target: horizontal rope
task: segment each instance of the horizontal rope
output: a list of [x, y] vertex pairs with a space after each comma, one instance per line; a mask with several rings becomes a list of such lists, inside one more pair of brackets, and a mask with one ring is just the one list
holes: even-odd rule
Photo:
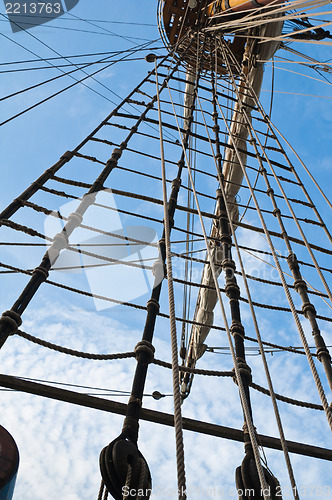
[[[305, 355], [305, 353], [290, 347], [283, 346], [265, 341], [263, 341], [263, 345], [277, 349], [287, 351], [298, 354], [302, 354]], [[25, 270], [14, 267], [0, 262], [0, 266], [8, 269], [13, 272], [18, 272], [30, 276], [32, 273], [32, 271]], [[178, 321], [197, 326], [206, 326], [202, 323], [181, 318], [176, 318]], [[95, 296], [91, 293], [83, 291], [76, 289], [70, 289], [76, 293], [81, 293], [88, 296], [92, 297]], [[66, 288], [70, 288], [64, 285], [50, 281], [46, 281], [46, 283], [56, 286]], [[220, 331], [225, 331], [224, 327], [219, 327], [215, 325], [212, 325], [211, 328]], [[258, 340], [256, 339], [245, 335], [244, 338], [250, 341], [258, 343]], [[168, 314], [160, 313], [158, 314], [163, 317], [168, 318]], [[108, 300], [113, 300], [106, 297], [99, 296], [101, 299]], [[147, 309], [143, 306], [136, 305], [137, 308]], [[133, 307], [135, 307], [134, 304], [127, 304]], [[313, 356], [318, 356], [314, 353], [312, 353]]]
[[[301, 407], [303, 407], [317, 410], [324, 411], [324, 409], [322, 405], [320, 405], [312, 403], [305, 402], [286, 397], [279, 394], [275, 393], [275, 397], [279, 400], [286, 403]], [[270, 396], [270, 394], [269, 390], [262, 387], [252, 382], [251, 385], [252, 388], [266, 395]]]
[[12, 335], [17, 335], [31, 342], [52, 350], [68, 355], [86, 359], [95, 360], [113, 360], [131, 358], [136, 357], [134, 352], [121, 353], [113, 354], [95, 354], [79, 351], [61, 346], [38, 338], [18, 329], [17, 331], [13, 332]]
[[[46, 186], [40, 186], [40, 189], [55, 195], [69, 199], [75, 199], [79, 200], [80, 197], [61, 191], [45, 187]], [[139, 175], [139, 176], [148, 177], [158, 181], [162, 178], [144, 172], [138, 171], [117, 165], [117, 169], [125, 171]], [[298, 218], [298, 220], [307, 224], [322, 226], [322, 223], [306, 218]], [[238, 207], [243, 208], [250, 210], [255, 211], [255, 207], [253, 207], [236, 202], [237, 203], [229, 203]], [[209, 195], [205, 193], [197, 191], [197, 194], [202, 197], [212, 200], [215, 200], [215, 196]], [[89, 157], [85, 155], [80, 154], [79, 156], [99, 163], [105, 166], [105, 163], [98, 160], [94, 157]], [[267, 214], [274, 215], [272, 210], [262, 209], [262, 212]], [[287, 219], [293, 219], [291, 215], [281, 214], [282, 218]], [[182, 186], [182, 188], [192, 193], [192, 190], [186, 186]], [[134, 216], [138, 216], [134, 212], [130, 212]], [[167, 180], [168, 183], [171, 184], [172, 180]], [[99, 206], [98, 203], [94, 205]]]
[[[97, 354], [79, 351], [62, 346], [46, 341], [20, 330], [16, 330], [10, 335], [17, 335], [31, 342], [54, 351], [68, 355], [91, 360], [97, 360], [101, 361], [133, 358], [136, 356], [135, 352], [131, 352], [110, 354]], [[218, 371], [197, 369], [182, 367], [181, 365], [180, 370], [186, 372], [210, 376], [227, 377], [232, 377], [234, 372], [228, 371]], [[157, 365], [167, 368], [172, 369], [172, 364], [155, 358], [152, 362]]]
[[[290, 308], [281, 306], [277, 306], [269, 304], [260, 303], [252, 300], [252, 305], [259, 308], [267, 309], [276, 311], [287, 312], [289, 313], [292, 312]], [[202, 283], [197, 283], [176, 278], [174, 278], [174, 282], [199, 288], [215, 291], [215, 287], [211, 285], [206, 285]], [[316, 318], [328, 322], [332, 322], [332, 318], [320, 315], [316, 315]], [[249, 304], [249, 299], [240, 296], [238, 300], [243, 302]], [[305, 313], [301, 310], [296, 309], [297, 314], [304, 315]], [[219, 287], [220, 292], [225, 293], [225, 289]]]
[[[225, 377], [233, 377], [234, 373], [231, 371], [223, 371], [209, 370], [192, 368], [181, 366], [179, 366], [179, 370], [186, 373], [191, 373], [195, 374], [208, 376]], [[172, 364], [167, 362], [155, 359], [151, 362], [157, 365], [165, 368], [172, 369]]]
[[10, 220], [6, 219], [1, 219], [0, 222], [0, 226], [2, 225], [8, 227], [17, 231], [23, 232], [28, 235], [41, 238], [48, 241], [52, 241], [52, 238], [50, 238], [35, 230], [26, 226], [22, 225]]
[[[136, 193], [115, 189], [112, 189], [112, 193], [121, 196], [148, 202], [159, 205], [163, 204], [162, 200], [153, 197], [142, 195]], [[240, 222], [236, 225], [259, 233], [264, 233], [264, 230], [258, 227]], [[314, 244], [310, 243], [311, 248], [323, 253], [330, 255], [332, 255], [332, 250], [327, 249]], [[197, 215], [197, 210], [185, 207], [186, 206], [177, 205], [177, 210], [192, 214]], [[289, 240], [303, 246], [305, 246], [304, 242], [301, 240], [288, 235]], [[217, 219], [217, 215], [206, 212], [202, 212], [203, 216], [210, 219]], [[269, 234], [278, 238], [283, 239], [282, 234], [271, 230], [269, 230]], [[75, 185], [79, 185], [75, 181]]]
[[[38, 338], [20, 330], [16, 330], [12, 335], [17, 335], [31, 342], [49, 349], [65, 354], [85, 359], [102, 361], [111, 360], [126, 359], [135, 357], [135, 352], [131, 352], [110, 354], [94, 354], [70, 349]], [[222, 377], [234, 377], [234, 373], [231, 371], [220, 371], [191, 368], [180, 366], [180, 371], [200, 375]], [[319, 410], [324, 410], [321, 405], [300, 401], [277, 394], [276, 395], [277, 399], [286, 403], [302, 407]], [[172, 369], [172, 364], [155, 358], [152, 362], [157, 365], [165, 368]], [[252, 388], [266, 395], [270, 395], [269, 390], [266, 389], [254, 383], [250, 383]]]
[[[297, 354], [306, 355], [306, 353], [295, 348], [291, 347], [283, 346], [265, 341], [262, 341], [262, 344], [268, 347], [269, 347], [283, 351]], [[258, 343], [258, 340], [254, 338], [244, 335], [244, 337], [246, 340]], [[317, 357], [317, 353], [312, 353], [312, 356]]]
[[[47, 279], [45, 282], [46, 283], [53, 286], [88, 297], [98, 299], [136, 309], [146, 311], [148, 307], [137, 304], [125, 302], [114, 299], [75, 288], [59, 283]], [[31, 276], [33, 271], [29, 271], [25, 270], [0, 262], [0, 266], [13, 271], [21, 273], [26, 275]], [[184, 322], [187, 324], [198, 326], [205, 326], [205, 324], [200, 322], [194, 321], [187, 319], [176, 317], [176, 320], [180, 322]], [[225, 331], [224, 327], [214, 325], [210, 328], [218, 331]], [[169, 319], [169, 315], [158, 311], [157, 315], [163, 318]]]

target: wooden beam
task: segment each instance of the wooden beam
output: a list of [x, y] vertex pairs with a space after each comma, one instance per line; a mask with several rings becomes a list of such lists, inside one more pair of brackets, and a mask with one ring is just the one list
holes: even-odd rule
[[[30, 381], [7, 375], [0, 374], [0, 386], [23, 392], [37, 395], [77, 405], [122, 415], [126, 413], [126, 404], [95, 397]], [[243, 443], [243, 431], [237, 429], [195, 420], [183, 417], [183, 428], [190, 431], [236, 441]], [[306, 456], [332, 461], [332, 450], [296, 442], [291, 441], [287, 441], [287, 444], [289, 452]], [[139, 419], [168, 426], [174, 426], [174, 415], [143, 408]], [[272, 437], [258, 434], [258, 438], [261, 445], [265, 447], [280, 450], [282, 449], [279, 439]]]

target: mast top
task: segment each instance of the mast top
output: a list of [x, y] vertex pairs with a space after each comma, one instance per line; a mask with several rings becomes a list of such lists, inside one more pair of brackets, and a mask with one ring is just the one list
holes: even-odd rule
[[[218, 43], [216, 35], [221, 35], [229, 34], [228, 45], [238, 63], [242, 62], [246, 38], [244, 30], [237, 30], [237, 35], [232, 35], [227, 27], [228, 22], [242, 17], [248, 10], [255, 9], [273, 2], [275, 5], [275, 0], [251, 0], [247, 1], [242, 0], [193, 0], [159, 0], [158, 17], [159, 30], [165, 46], [170, 50], [175, 50], [185, 63], [194, 68], [197, 63], [197, 53], [200, 52], [201, 65], [203, 69], [209, 71], [211, 67], [211, 56], [213, 52], [214, 65], [218, 74], [223, 75], [227, 73]], [[212, 26], [215, 43], [205, 44], [203, 35], [208, 33]], [[232, 71], [237, 72], [235, 66]]]

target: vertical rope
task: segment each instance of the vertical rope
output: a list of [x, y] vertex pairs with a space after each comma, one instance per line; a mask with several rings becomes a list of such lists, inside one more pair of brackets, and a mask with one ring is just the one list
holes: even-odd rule
[[171, 252], [170, 235], [170, 226], [167, 199], [167, 188], [162, 126], [162, 125], [157, 66], [155, 61], [156, 84], [157, 90], [158, 114], [159, 121], [160, 141], [162, 176], [164, 216], [165, 240], [167, 271], [169, 306], [170, 322], [172, 357], [173, 390], [174, 404], [174, 423], [176, 439], [177, 472], [178, 478], [178, 494], [179, 500], [186, 500], [186, 482], [184, 456], [184, 450], [180, 394], [179, 379], [178, 351], [175, 312], [175, 307], [173, 281]]
[[[317, 323], [316, 318], [316, 312], [314, 307], [310, 302], [307, 292], [307, 287], [300, 272], [299, 266], [286, 230], [282, 219], [281, 212], [279, 208], [272, 188], [268, 178], [266, 170], [262, 164], [262, 160], [257, 147], [256, 140], [263, 153], [270, 168], [274, 172], [272, 165], [255, 129], [250, 126], [249, 118], [245, 110], [243, 110], [243, 115], [247, 121], [247, 125], [252, 144], [260, 167], [260, 171], [263, 176], [274, 210], [273, 212], [277, 218], [281, 232], [289, 253], [287, 261], [293, 276], [295, 289], [299, 292], [303, 305], [304, 312], [311, 325], [314, 336], [315, 344], [317, 348], [318, 359], [322, 361], [329, 385], [332, 391], [332, 379], [331, 358]], [[277, 179], [278, 185], [279, 180]]]
[[[214, 152], [212, 142], [210, 138], [203, 110], [199, 99], [198, 99], [207, 134], [214, 159], [221, 191], [224, 201], [230, 227], [233, 239], [236, 249], [242, 274], [250, 307], [251, 313], [262, 358], [264, 368], [268, 384], [278, 429], [281, 443], [289, 476], [290, 481], [292, 488], [292, 492], [295, 500], [299, 500], [299, 498], [293, 470], [289, 455], [280, 414], [278, 407], [271, 377], [268, 365], [255, 311], [251, 296], [248, 282], [245, 271], [244, 266], [235, 231], [235, 229], [225, 191], [224, 187], [223, 176], [216, 156]], [[213, 106], [215, 117], [215, 121], [217, 126], [217, 107], [218, 99], [215, 86], [213, 71], [211, 71], [211, 82], [213, 98]], [[216, 140], [217, 152], [218, 154], [219, 132], [219, 128], [216, 127]]]
[[216, 272], [212, 255], [210, 249], [202, 215], [195, 186], [192, 175], [191, 169], [185, 149], [184, 149], [178, 120], [174, 104], [169, 87], [168, 88], [172, 106], [182, 144], [189, 176], [199, 217], [205, 242], [214, 282], [215, 287], [223, 318], [234, 365], [235, 373], [239, 389], [240, 397], [247, 424], [250, 439], [252, 446], [256, 464], [264, 500], [270, 500], [269, 488], [266, 482], [261, 462], [256, 435], [249, 408], [247, 403], [243, 385], [241, 375], [236, 356], [225, 310], [218, 283]]
[[[286, 281], [278, 258], [264, 219], [255, 195], [248, 177], [245, 171], [245, 168], [242, 163], [241, 168], [243, 168], [244, 174], [254, 202], [258, 214], [272, 253], [287, 298], [295, 321], [303, 344], [313, 376], [315, 382], [326, 414], [327, 419], [332, 431], [332, 418], [331, 411], [329, 407], [323, 387], [312, 356], [300, 321], [298, 316]], [[233, 139], [233, 144], [239, 155], [239, 153], [236, 147], [235, 140]]]
[[[129, 490], [130, 488], [131, 481], [132, 475], [132, 468], [130, 463], [128, 463], [127, 468], [127, 472], [126, 479], [124, 487], [124, 492], [125, 492]], [[123, 494], [123, 500], [126, 500], [127, 497], [128, 496], [124, 493]]]
[[[332, 303], [332, 294], [318, 263], [308, 242], [300, 224], [294, 212], [286, 194], [272, 166], [270, 165], [271, 170], [274, 176], [290, 212], [299, 231], [306, 247], [329, 297]], [[302, 189], [307, 196], [311, 204], [329, 239], [332, 243], [332, 238], [328, 231], [315, 206], [304, 188], [303, 184], [297, 174], [294, 167], [284, 151], [284, 156], [290, 168]], [[282, 151], [282, 146], [275, 135], [269, 119], [262, 108], [259, 100], [248, 79], [246, 79], [246, 83], [250, 89], [251, 96], [258, 108], [266, 124], [268, 125], [269, 129], [274, 136], [277, 143]], [[226, 44], [222, 42], [221, 47], [229, 67], [230, 65], [226, 53], [227, 52], [231, 55], [227, 48]], [[237, 87], [233, 78], [233, 87], [237, 93]], [[238, 64], [236, 60], [233, 60], [234, 64]]]
[[[317, 389], [330, 427], [332, 431], [332, 417], [331, 410], [328, 404], [325, 393], [311, 353], [308, 345], [307, 340], [293, 302], [287, 283], [278, 258], [269, 232], [266, 225], [264, 218], [244, 165], [242, 161], [241, 156], [236, 144], [236, 141], [232, 135], [227, 123], [226, 123], [224, 114], [219, 105], [220, 112], [231, 137], [231, 141], [237, 156], [252, 197], [266, 237], [272, 253], [282, 284], [296, 324], [304, 347]], [[226, 51], [222, 45], [224, 55], [228, 62]], [[237, 92], [237, 87], [235, 82], [233, 82], [235, 92]]]
[[96, 500], [103, 500], [103, 496], [105, 488], [105, 484], [103, 480], [101, 480], [100, 491], [99, 489], [98, 499]]
[[[139, 492], [144, 490], [145, 479], [148, 473], [148, 469], [145, 460], [141, 460], [140, 478], [139, 479], [137, 495], [138, 500], [141, 500], [139, 493]], [[144, 500], [147, 498], [148, 498], [146, 494], [144, 497]]]
[[[300, 157], [296, 151], [289, 142], [279, 130], [271, 121], [268, 117], [269, 124], [274, 127], [273, 128], [281, 137], [289, 147], [295, 155], [309, 176], [331, 209], [332, 209], [332, 205], [330, 200], [329, 200], [312, 174]], [[309, 202], [314, 205], [310, 197], [299, 178], [297, 174], [294, 169], [294, 174], [297, 178], [297, 179], [301, 184], [301, 186]], [[321, 222], [323, 222], [319, 214], [318, 213], [318, 217]], [[325, 224], [323, 223], [323, 224], [325, 228]]]

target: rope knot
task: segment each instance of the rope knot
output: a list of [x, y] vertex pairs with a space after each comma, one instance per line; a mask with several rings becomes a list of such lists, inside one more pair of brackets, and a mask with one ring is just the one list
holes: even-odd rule
[[142, 406], [142, 401], [141, 399], [136, 397], [132, 395], [131, 395], [129, 399], [129, 400], [128, 404], [132, 403], [136, 404], [140, 406]]
[[137, 420], [133, 417], [129, 416], [126, 416], [124, 420], [123, 428], [122, 429], [122, 433], [126, 438], [130, 439], [134, 442], [136, 442], [138, 437], [139, 424]]
[[38, 266], [33, 270], [32, 275], [39, 274], [40, 274], [44, 277], [45, 281], [47, 279], [49, 275], [48, 271], [44, 268], [40, 266]]
[[234, 261], [230, 258], [226, 258], [222, 261], [222, 265], [223, 269], [231, 269], [233, 272], [236, 268], [236, 266]]
[[0, 323], [4, 324], [10, 328], [10, 333], [11, 335], [15, 333], [19, 328], [19, 327], [22, 323], [22, 320], [20, 315], [14, 311], [10, 310], [6, 310], [2, 315], [0, 319]]
[[314, 315], [316, 315], [316, 310], [314, 306], [314, 305], [309, 302], [304, 302], [302, 306], [302, 310], [306, 318], [308, 318], [308, 313], [310, 312]]
[[305, 281], [302, 279], [298, 279], [294, 281], [294, 287], [297, 293], [301, 293], [299, 292], [303, 290], [301, 289], [307, 290], [307, 286]]
[[299, 267], [296, 255], [294, 253], [290, 253], [287, 258], [287, 262], [291, 270], [299, 270]]
[[61, 250], [67, 247], [68, 243], [68, 240], [67, 235], [66, 235], [62, 233], [57, 233], [59, 234], [56, 234], [53, 240], [53, 245], [58, 249], [56, 250]]
[[240, 289], [238, 285], [236, 283], [230, 282], [225, 286], [225, 291], [228, 298], [232, 300], [238, 300], [240, 296]]
[[174, 178], [172, 182], [172, 189], [176, 189], [178, 192], [181, 186], [181, 179], [177, 178]]
[[328, 358], [331, 363], [331, 357], [329, 352], [326, 346], [324, 347], [319, 347], [317, 350], [317, 357], [320, 362], [322, 362], [322, 358], [326, 357], [327, 358]]
[[165, 276], [165, 268], [163, 263], [161, 259], [157, 259], [152, 266], [152, 272], [155, 279], [156, 280], [160, 283], [164, 278]]
[[82, 223], [83, 219], [83, 216], [77, 212], [74, 212], [70, 214], [68, 218], [68, 221], [70, 221], [72, 220], [74, 224], [78, 227]]
[[155, 348], [154, 347], [151, 343], [145, 340], [142, 340], [136, 345], [134, 350], [136, 357], [137, 361], [141, 353], [145, 352], [148, 356], [148, 363], [150, 363], [153, 361], [154, 357]]
[[230, 329], [230, 331], [234, 338], [237, 334], [238, 335], [243, 339], [245, 334], [245, 331], [243, 326], [240, 321], [233, 320]]
[[107, 161], [115, 161], [117, 162], [119, 158], [120, 158], [122, 154], [122, 150], [119, 148], [114, 148], [114, 149], [112, 153], [111, 158]]
[[[238, 366], [241, 378], [246, 378], [248, 382], [249, 385], [251, 385], [252, 381], [252, 375], [250, 367], [246, 364], [246, 362], [241, 359], [238, 358]], [[232, 371], [234, 372], [233, 380], [237, 386], [237, 383], [238, 385], [235, 373], [235, 370], [234, 367]]]
[[74, 152], [72, 151], [66, 151], [60, 158], [60, 160], [63, 160], [67, 162], [71, 160], [73, 158], [74, 154]]
[[147, 303], [147, 310], [149, 311], [154, 309], [156, 313], [158, 313], [160, 308], [159, 302], [156, 299], [152, 298]]
[[[216, 196], [218, 202], [219, 200], [219, 202], [223, 200], [223, 197], [221, 189], [218, 188], [216, 191]], [[222, 159], [222, 155], [220, 153], [216, 155], [215, 156], [217, 160], [219, 159]]]

